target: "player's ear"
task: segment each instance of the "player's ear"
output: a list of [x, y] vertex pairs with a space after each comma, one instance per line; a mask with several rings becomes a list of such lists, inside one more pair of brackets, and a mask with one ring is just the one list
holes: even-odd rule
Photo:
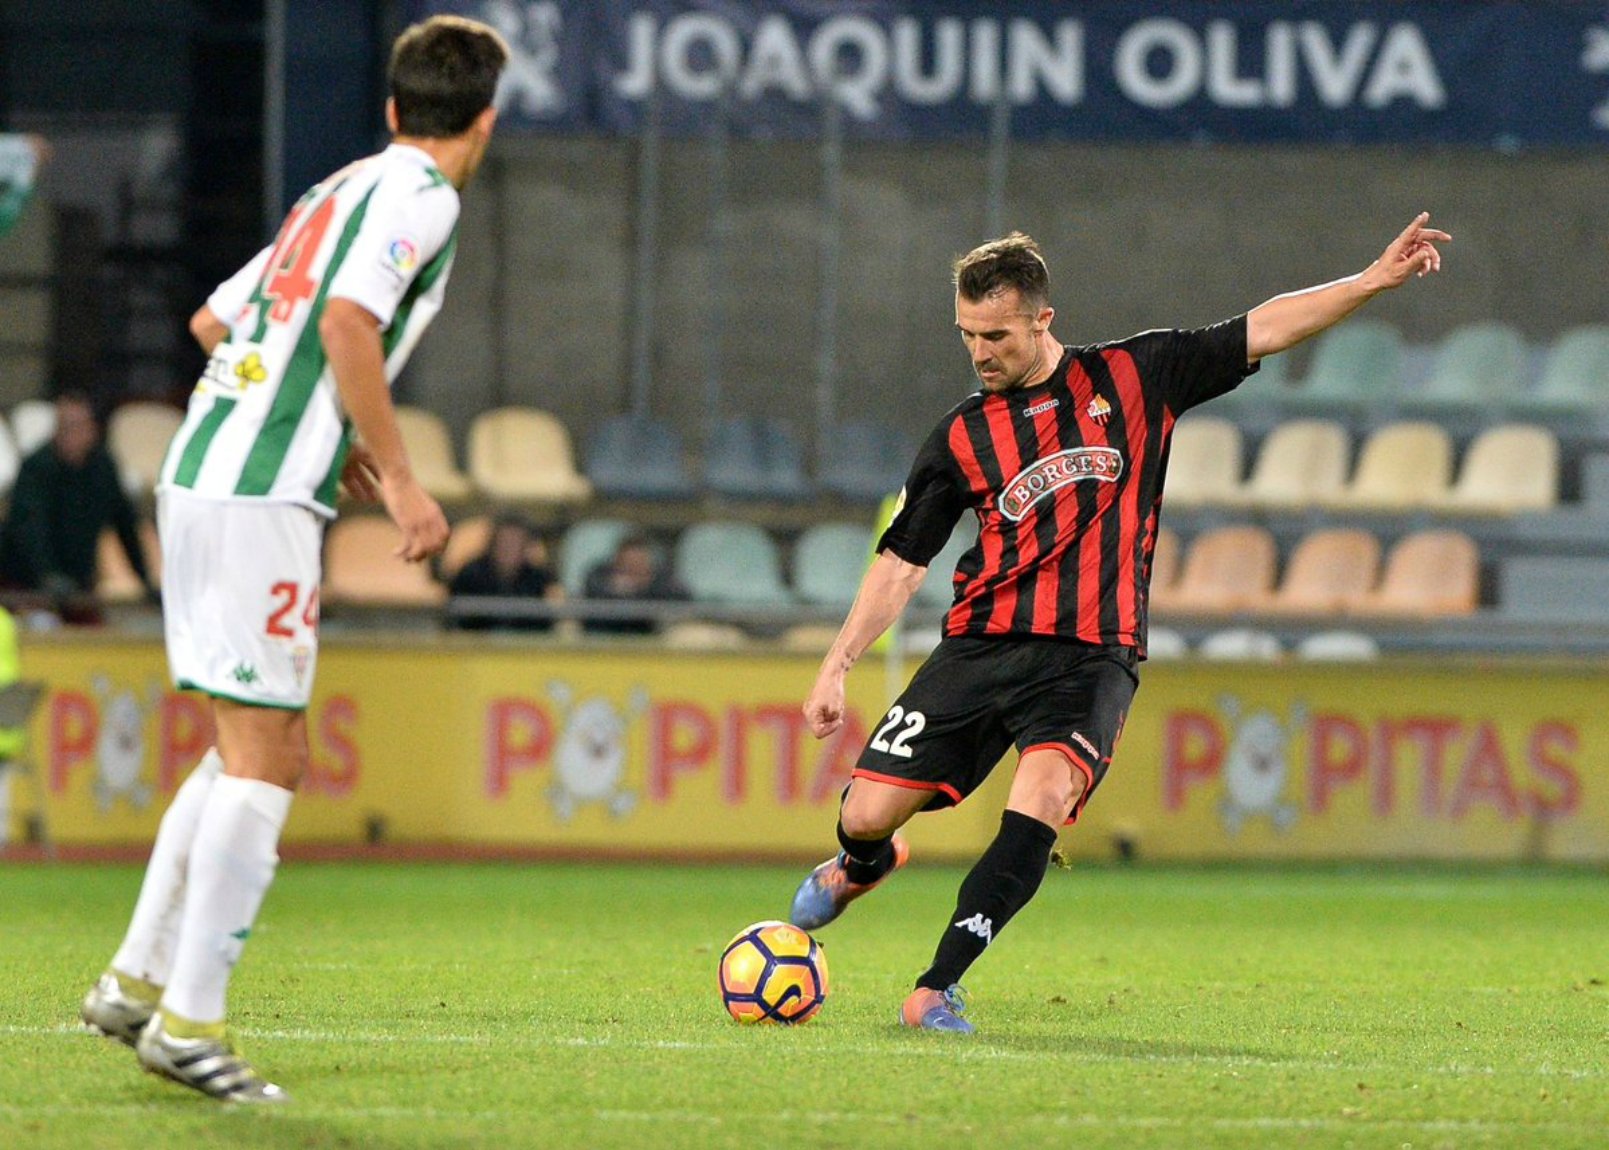
[[1036, 329], [1041, 332], [1047, 330], [1054, 318], [1055, 312], [1053, 308], [1047, 305], [1041, 309], [1037, 314], [1034, 321]]
[[385, 102], [385, 117], [388, 130], [394, 135], [399, 131], [399, 123], [394, 98], [388, 97]]

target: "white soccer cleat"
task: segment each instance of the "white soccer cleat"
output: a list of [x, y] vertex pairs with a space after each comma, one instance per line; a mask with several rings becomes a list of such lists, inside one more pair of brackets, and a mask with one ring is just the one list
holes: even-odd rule
[[106, 971], [86, 994], [80, 1006], [80, 1017], [87, 1027], [95, 1032], [120, 1041], [134, 1047], [140, 1034], [155, 1012], [156, 1004], [127, 993], [114, 972]]
[[256, 1104], [288, 1102], [290, 1097], [282, 1088], [263, 1079], [235, 1048], [230, 1038], [177, 1038], [167, 1033], [161, 1015], [156, 1014], [140, 1035], [136, 1047], [138, 1059], [145, 1069], [225, 1102]]

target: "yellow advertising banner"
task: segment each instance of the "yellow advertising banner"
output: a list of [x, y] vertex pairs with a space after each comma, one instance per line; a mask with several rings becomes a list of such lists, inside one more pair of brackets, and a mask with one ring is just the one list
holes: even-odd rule
[[[808, 734], [798, 708], [817, 666], [814, 656], [542, 646], [452, 639], [425, 644], [349, 639], [325, 643], [308, 720], [313, 762], [286, 831], [288, 843], [454, 843], [480, 847], [752, 858], [825, 854], [832, 850], [835, 803], [859, 752], [890, 704], [884, 669], [873, 660], [851, 675], [848, 718], [839, 734], [819, 743]], [[1609, 860], [1609, 784], [1594, 766], [1609, 757], [1609, 717], [1602, 706], [1609, 670], [1590, 665], [1386, 663], [1362, 666], [1149, 665], [1107, 781], [1062, 844], [1071, 855], [1190, 859], [1376, 857]], [[31, 726], [30, 754], [48, 832], [57, 844], [147, 844], [172, 792], [211, 741], [206, 700], [171, 690], [158, 642], [47, 636], [25, 644], [24, 674], [49, 686]], [[1004, 768], [962, 808], [914, 820], [912, 845], [923, 857], [974, 857], [993, 836], [1010, 778]], [[16, 838], [39, 802], [13, 777], [0, 833]]]

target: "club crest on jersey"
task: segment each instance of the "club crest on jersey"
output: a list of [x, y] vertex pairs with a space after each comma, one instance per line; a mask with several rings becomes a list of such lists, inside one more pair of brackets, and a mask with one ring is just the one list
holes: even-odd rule
[[1096, 395], [1090, 401], [1086, 409], [1087, 416], [1096, 423], [1103, 424], [1111, 413], [1111, 406], [1103, 397]]
[[1012, 522], [1020, 521], [1037, 501], [1070, 484], [1083, 480], [1115, 482], [1123, 475], [1124, 462], [1120, 451], [1109, 447], [1079, 447], [1064, 450], [1038, 460], [1020, 472], [1005, 485], [999, 503], [1001, 513]]

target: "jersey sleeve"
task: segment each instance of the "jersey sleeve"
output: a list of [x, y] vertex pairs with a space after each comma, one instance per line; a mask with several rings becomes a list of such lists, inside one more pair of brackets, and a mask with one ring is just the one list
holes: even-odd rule
[[1146, 332], [1124, 342], [1135, 359], [1142, 381], [1160, 390], [1167, 405], [1176, 415], [1232, 390], [1261, 365], [1247, 363], [1247, 316], [1241, 315], [1206, 327]]
[[223, 323], [233, 328], [247, 306], [256, 287], [263, 277], [271, 251], [270, 246], [262, 249], [246, 264], [213, 290], [205, 302], [208, 310]]
[[446, 183], [425, 179], [422, 173], [410, 172], [382, 180], [375, 189], [351, 247], [330, 282], [328, 296], [354, 301], [379, 319], [382, 328], [388, 327], [400, 303], [416, 276], [437, 256], [451, 239], [458, 218], [459, 202], [456, 191]]
[[950, 421], [946, 420], [930, 435], [918, 454], [897, 502], [895, 516], [877, 543], [877, 552], [888, 551], [906, 562], [925, 568], [947, 543], [956, 524], [965, 510], [963, 480], [948, 445], [948, 429]]

